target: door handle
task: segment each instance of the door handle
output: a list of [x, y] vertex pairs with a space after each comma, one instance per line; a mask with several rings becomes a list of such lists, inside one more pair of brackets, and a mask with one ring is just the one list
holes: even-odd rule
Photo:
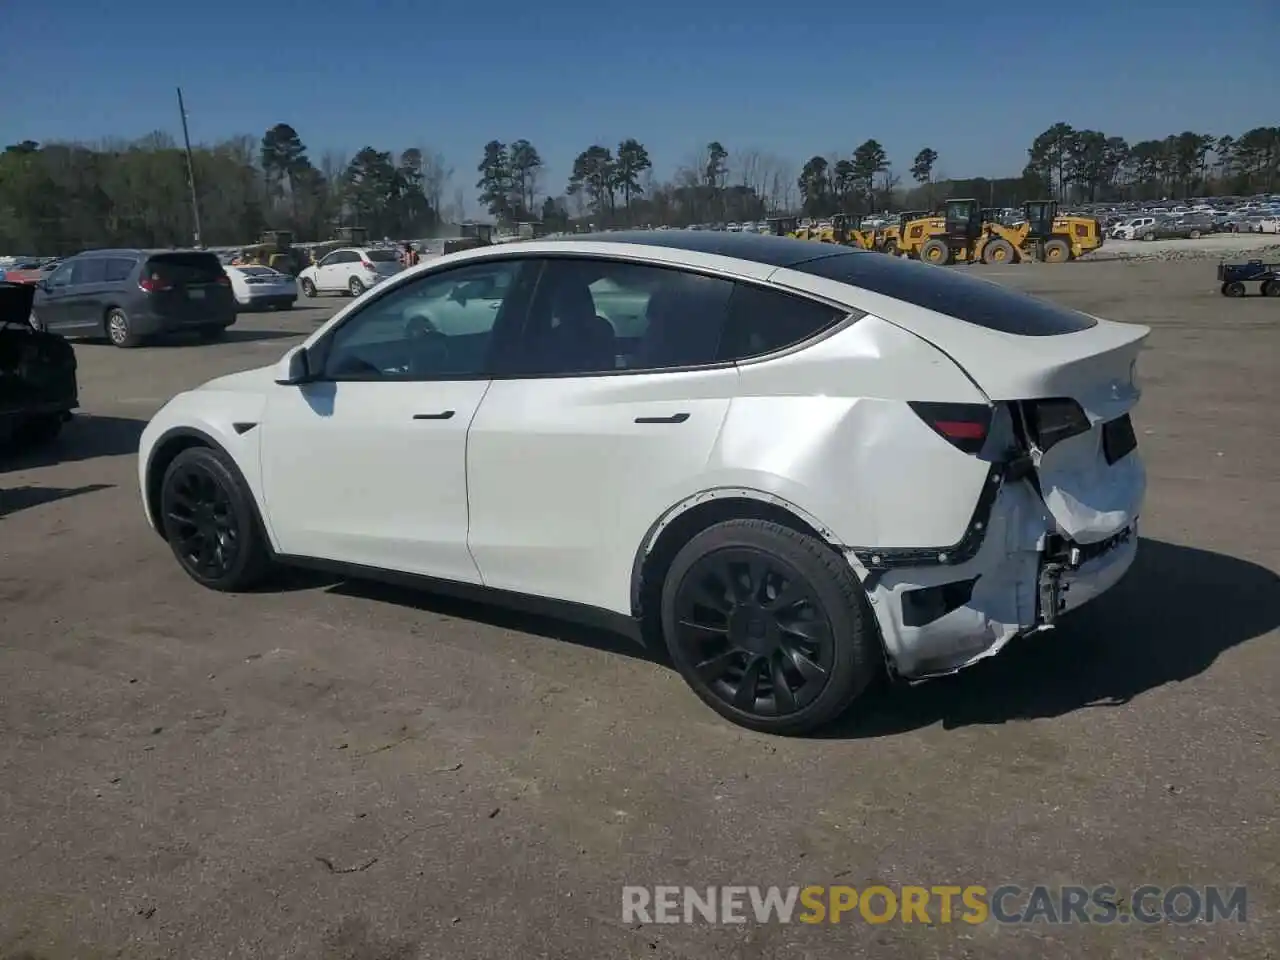
[[413, 415], [413, 420], [446, 420], [450, 419], [455, 415], [455, 411], [450, 410], [427, 414], [417, 414]]
[[677, 424], [685, 422], [689, 419], [690, 414], [686, 412], [681, 412], [665, 417], [639, 417], [635, 418], [635, 423], [640, 424]]

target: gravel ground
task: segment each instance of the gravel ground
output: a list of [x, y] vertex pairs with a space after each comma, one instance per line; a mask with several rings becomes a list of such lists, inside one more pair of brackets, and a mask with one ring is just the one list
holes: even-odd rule
[[[1277, 312], [1274, 300], [1225, 300], [1215, 293], [1211, 265], [1103, 264], [970, 269], [1095, 313], [1153, 325], [1142, 367], [1147, 393], [1135, 419], [1151, 482], [1140, 557], [1126, 581], [1057, 631], [951, 679], [881, 694], [819, 739], [778, 740], [729, 727], [699, 703], [661, 658], [607, 635], [374, 586], [292, 577], [273, 590], [234, 598], [197, 589], [142, 521], [134, 476], [137, 437], [145, 420], [172, 392], [225, 371], [271, 362], [328, 310], [248, 316], [222, 345], [175, 344], [130, 351], [79, 345], [85, 412], [51, 451], [0, 468], [0, 959], [246, 957], [411, 960], [418, 958], [721, 958], [976, 957], [1273, 958], [1280, 935], [1280, 853], [1276, 800], [1280, 784], [1280, 594]], [[1208, 926], [899, 924], [680, 926], [620, 922], [622, 884], [1005, 884], [1249, 884], [1249, 922]]]
[[1179, 238], [1146, 242], [1139, 240], [1107, 240], [1102, 248], [1081, 258], [1090, 261], [1127, 260], [1154, 261], [1210, 258], [1245, 260], [1255, 258], [1280, 260], [1280, 236], [1273, 234], [1247, 234], [1216, 234], [1192, 240]]

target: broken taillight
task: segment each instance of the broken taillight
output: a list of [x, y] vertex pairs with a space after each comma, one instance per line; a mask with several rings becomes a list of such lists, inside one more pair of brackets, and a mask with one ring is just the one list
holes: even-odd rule
[[1031, 439], [1043, 453], [1058, 443], [1069, 438], [1090, 431], [1091, 424], [1082, 407], [1074, 400], [1067, 398], [1022, 401], [1022, 408]]
[[975, 455], [980, 452], [986, 440], [992, 422], [992, 407], [984, 404], [921, 402], [909, 402], [911, 409], [937, 433], [962, 452]]

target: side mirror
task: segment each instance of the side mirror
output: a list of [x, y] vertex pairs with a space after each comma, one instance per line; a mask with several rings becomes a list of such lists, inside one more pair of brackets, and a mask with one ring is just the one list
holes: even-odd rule
[[276, 366], [275, 375], [275, 383], [282, 385], [298, 385], [306, 383], [313, 379], [313, 373], [310, 368], [309, 356], [305, 348], [300, 346], [292, 349], [283, 356]]

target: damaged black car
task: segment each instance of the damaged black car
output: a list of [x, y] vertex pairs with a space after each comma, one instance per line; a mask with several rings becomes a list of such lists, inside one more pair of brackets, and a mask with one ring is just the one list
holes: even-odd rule
[[0, 282], [0, 447], [28, 446], [53, 440], [78, 404], [77, 363], [72, 345], [60, 335], [36, 330], [30, 321], [35, 285]]

